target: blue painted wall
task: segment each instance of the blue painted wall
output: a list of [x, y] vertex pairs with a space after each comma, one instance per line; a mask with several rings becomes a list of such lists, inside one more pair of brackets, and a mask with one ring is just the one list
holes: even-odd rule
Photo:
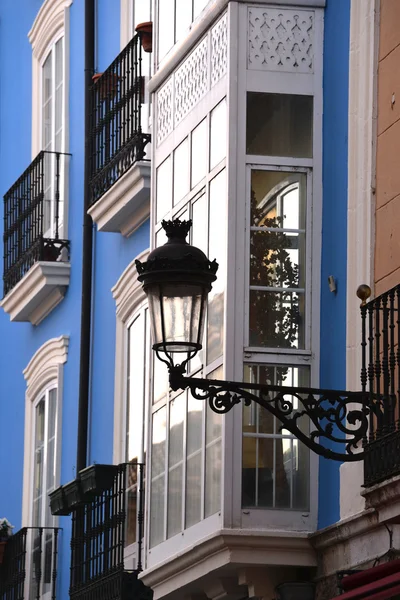
[[[325, 13], [323, 98], [323, 200], [321, 298], [321, 351], [320, 378], [321, 388], [345, 389], [346, 381], [346, 276], [347, 254], [347, 186], [348, 150], [348, 85], [350, 0], [328, 0]], [[319, 528], [330, 525], [339, 519], [339, 462], [320, 458], [319, 477]], [[337, 294], [330, 293], [328, 286], [328, 275], [333, 275], [337, 283]]]
[[[68, 335], [70, 339], [68, 358], [64, 371], [62, 430], [61, 484], [75, 478], [79, 376], [82, 241], [84, 137], [84, 0], [75, 0], [70, 7], [69, 124], [70, 153], [69, 206], [69, 238], [71, 242], [71, 284], [64, 299], [36, 328], [28, 323], [10, 323], [9, 316], [0, 310], [0, 503], [0, 517], [5, 516], [15, 525], [15, 531], [21, 527], [25, 397], [26, 384], [22, 372], [38, 348], [50, 339], [62, 335]], [[90, 462], [112, 462], [113, 409], [115, 358], [115, 304], [110, 290], [132, 259], [149, 246], [149, 226], [148, 221], [127, 240], [119, 234], [95, 234], [94, 279], [94, 336], [91, 407]], [[42, 0], [0, 0], [0, 198], [31, 163], [32, 67], [32, 51], [27, 35], [42, 4]], [[120, 52], [120, 13], [118, 0], [98, 0], [96, 64], [98, 71], [103, 71]], [[71, 521], [69, 517], [60, 517], [59, 524], [63, 529], [60, 547], [59, 576], [60, 591], [57, 597], [63, 600], [68, 597], [70, 556], [69, 544]], [[0, 236], [3, 236], [3, 219], [0, 217]], [[3, 276], [3, 262], [0, 260], [0, 275]]]

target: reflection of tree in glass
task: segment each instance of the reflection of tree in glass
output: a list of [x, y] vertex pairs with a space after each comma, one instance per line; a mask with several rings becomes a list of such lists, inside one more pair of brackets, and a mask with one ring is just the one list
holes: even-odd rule
[[[252, 221], [254, 225], [265, 227], [263, 231], [252, 231], [250, 239], [250, 279], [251, 285], [279, 288], [297, 288], [299, 281], [299, 269], [297, 264], [293, 264], [288, 250], [292, 247], [292, 237], [283, 231], [272, 231], [283, 228], [283, 216], [265, 217], [265, 208], [258, 208], [254, 191], [252, 189]], [[278, 348], [294, 348], [298, 337], [300, 318], [298, 295], [292, 292], [281, 291], [279, 293], [255, 290], [250, 295], [250, 345], [255, 346], [266, 346]]]

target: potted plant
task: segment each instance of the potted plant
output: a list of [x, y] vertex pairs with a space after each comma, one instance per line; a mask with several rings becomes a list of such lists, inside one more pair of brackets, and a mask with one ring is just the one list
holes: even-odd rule
[[63, 486], [64, 494], [65, 494], [66, 506], [70, 512], [83, 502], [83, 497], [81, 487], [81, 483], [79, 478], [78, 478], [68, 483]]
[[146, 52], [151, 53], [152, 51], [152, 22], [144, 22], [139, 24], [135, 28], [136, 32], [139, 34], [143, 50]]
[[117, 73], [107, 71], [103, 72], [95, 73], [92, 77], [93, 84], [96, 86], [99, 91], [100, 99], [103, 100], [114, 97], [118, 89], [118, 83], [120, 79]]
[[85, 497], [91, 498], [92, 496], [99, 495], [104, 491], [113, 487], [114, 479], [118, 471], [118, 466], [114, 465], [100, 464], [94, 464], [78, 472], [79, 473], [82, 491]]
[[2, 564], [4, 555], [5, 548], [7, 541], [11, 536], [13, 527], [9, 521], [5, 518], [1, 518], [0, 521], [0, 564]]
[[52, 515], [61, 516], [66, 516], [70, 514], [70, 510], [68, 507], [64, 489], [62, 485], [49, 494], [50, 503], [50, 507]]

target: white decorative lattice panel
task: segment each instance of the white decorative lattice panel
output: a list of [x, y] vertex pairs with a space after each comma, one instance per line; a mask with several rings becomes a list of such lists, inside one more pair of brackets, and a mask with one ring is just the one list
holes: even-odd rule
[[157, 94], [157, 145], [161, 143], [171, 132], [173, 128], [172, 96], [173, 84], [173, 78], [170, 77]]
[[254, 7], [249, 7], [248, 12], [248, 68], [258, 70], [311, 73], [313, 72], [314, 14], [312, 11], [289, 9], [285, 10], [272, 8]]
[[227, 70], [228, 53], [227, 32], [227, 14], [225, 14], [212, 29], [211, 34], [211, 87], [224, 76]]
[[174, 81], [175, 101], [174, 120], [175, 126], [184, 118], [205, 94], [208, 90], [208, 67], [209, 63], [208, 50], [208, 39], [205, 38], [175, 72]]

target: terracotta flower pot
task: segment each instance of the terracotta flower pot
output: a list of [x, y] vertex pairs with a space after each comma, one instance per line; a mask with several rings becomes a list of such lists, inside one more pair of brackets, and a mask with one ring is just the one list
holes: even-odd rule
[[137, 25], [135, 29], [140, 36], [142, 47], [145, 52], [152, 53], [152, 22], [144, 22]]
[[116, 93], [118, 88], [119, 76], [115, 73], [97, 73], [92, 76], [92, 80], [95, 85], [99, 81], [98, 86], [100, 97], [103, 100], [109, 97], [114, 97]]

